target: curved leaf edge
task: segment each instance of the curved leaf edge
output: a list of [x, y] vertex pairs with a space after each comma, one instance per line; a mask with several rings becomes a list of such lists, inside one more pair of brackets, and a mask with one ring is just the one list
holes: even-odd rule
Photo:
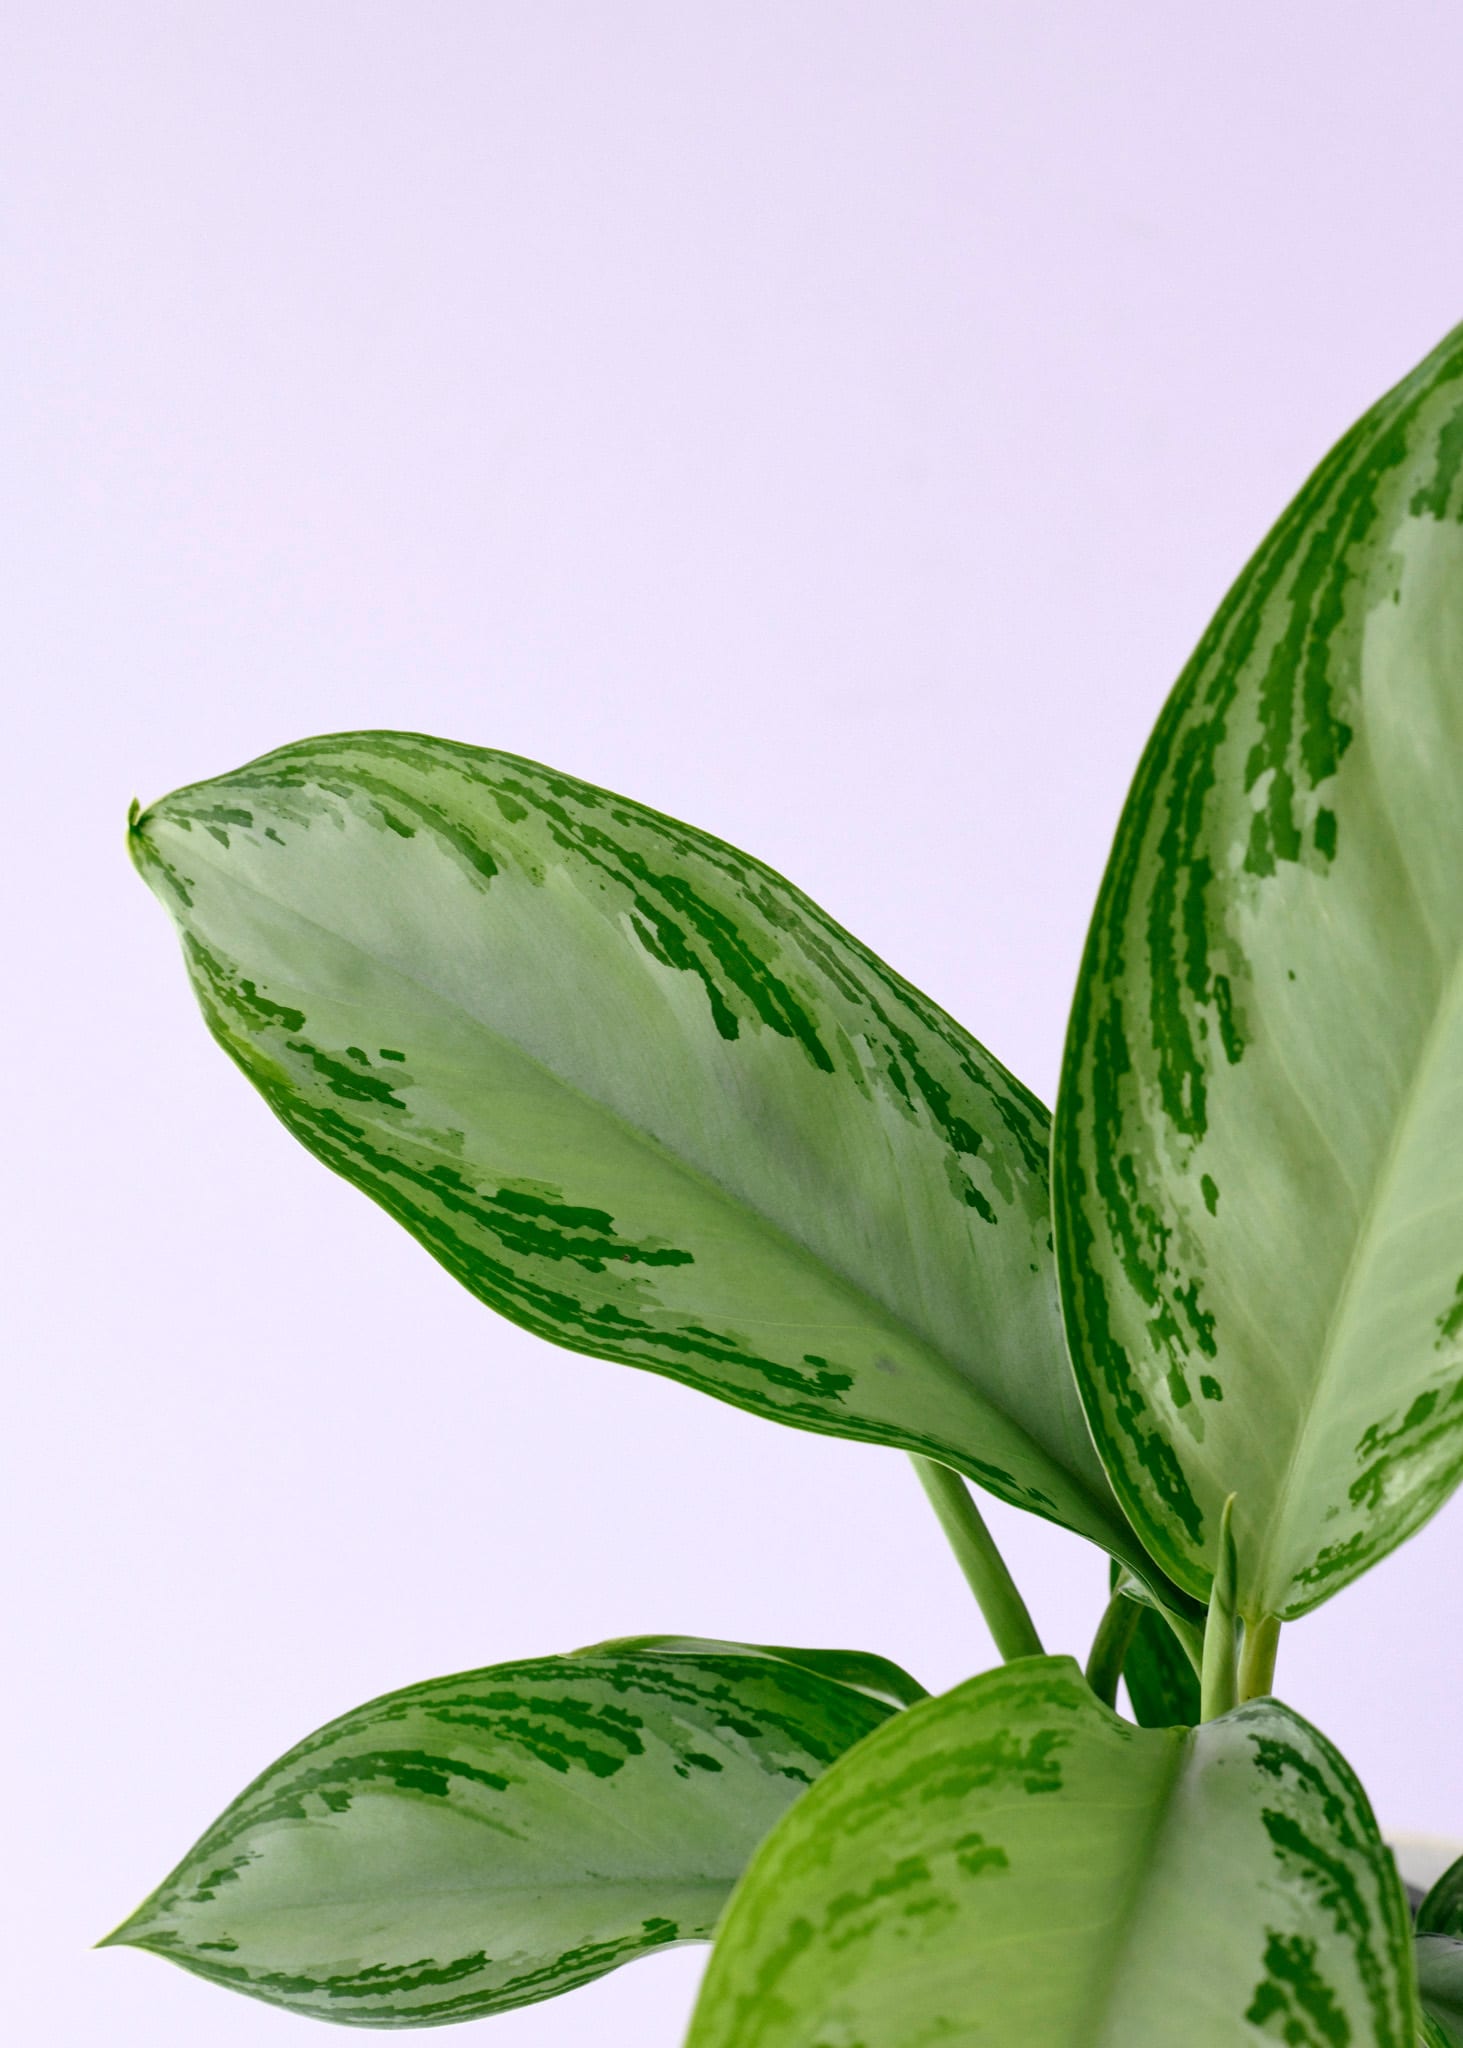
[[[1193, 1555], [1170, 1541], [1169, 1526], [1156, 1512], [1149, 1490], [1132, 1482], [1121, 1446], [1110, 1431], [1092, 1380], [1076, 1364], [1082, 1358], [1100, 1374], [1106, 1367], [1093, 1351], [1109, 1349], [1108, 1340], [1089, 1335], [1088, 1291], [1083, 1272], [1094, 1233], [1081, 1212], [1082, 1167], [1079, 1128], [1084, 1109], [1080, 1092], [1083, 1047], [1107, 935], [1105, 909], [1109, 876], [1139, 852], [1175, 732], [1187, 717], [1206, 662], [1228, 633], [1232, 617], [1242, 609], [1253, 567], [1284, 542], [1312, 500], [1349, 461], [1357, 443], [1428, 387], [1439, 366], [1457, 354], [1463, 342], [1463, 324], [1458, 325], [1354, 421], [1310, 472], [1243, 563], [1163, 703], [1122, 802], [1082, 952], [1064, 1046], [1052, 1127], [1053, 1235], [1062, 1315], [1078, 1390], [1097, 1452], [1126, 1516], [1155, 1565], [1185, 1595], [1206, 1606], [1214, 1583], [1212, 1569], [1197, 1567]], [[1158, 1485], [1188, 1488], [1170, 1445], [1159, 1450], [1160, 1471], [1149, 1475]], [[1282, 1621], [1302, 1618], [1348, 1581], [1269, 1618]], [[1407, 1535], [1415, 1534], [1445, 1502], [1442, 1497], [1421, 1508]], [[1246, 1612], [1244, 1619], [1252, 1625], [1266, 1617]]]
[[[132, 864], [151, 887], [148, 869], [156, 860], [146, 834], [150, 817], [161, 806], [320, 748], [384, 739], [445, 747], [474, 761], [486, 759], [557, 781], [582, 785], [598, 799], [629, 806], [649, 820], [731, 856], [755, 876], [786, 892], [802, 913], [820, 927], [831, 926], [870, 972], [885, 979], [912, 1006], [937, 1018], [991, 1070], [992, 1077], [1009, 1090], [1050, 1154], [1051, 1114], [1036, 1095], [958, 1021], [775, 868], [740, 847], [678, 817], [529, 757], [440, 739], [408, 729], [364, 728], [317, 734], [255, 756], [226, 774], [185, 783], [145, 808], [134, 798], [128, 812], [127, 839]], [[1094, 1500], [1092, 1527], [1079, 1530], [1058, 1511], [1029, 1496], [1016, 1499], [997, 1480], [991, 1463], [963, 1445], [936, 1443], [919, 1432], [851, 1419], [836, 1434], [846, 1440], [941, 1459], [973, 1484], [1097, 1545], [1147, 1587], [1153, 1599], [1196, 1635], [1203, 1627], [1203, 1603], [1173, 1579], [1147, 1548], [1120, 1495], [1109, 1494], [1110, 1514], [1099, 1517]], [[200, 1006], [210, 1035], [298, 1142], [303, 1136], [215, 1016]], [[531, 1333], [579, 1355], [601, 1359], [607, 1354], [561, 1328], [522, 1323]], [[307, 1147], [320, 1162], [409, 1230], [383, 1193], [354, 1183], [341, 1167]], [[746, 1413], [769, 1419], [740, 1389], [698, 1388]], [[684, 1386], [687, 1382], [657, 1357], [617, 1360]], [[783, 1413], [771, 1419], [818, 1436], [830, 1434], [821, 1422]], [[415, 1240], [460, 1283], [463, 1278], [433, 1245]], [[1065, 1347], [1053, 1370], [1071, 1372]]]

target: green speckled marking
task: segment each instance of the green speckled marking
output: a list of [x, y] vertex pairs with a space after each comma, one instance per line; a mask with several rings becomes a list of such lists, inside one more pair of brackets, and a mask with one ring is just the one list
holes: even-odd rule
[[1445, 1499], [1463, 1472], [1463, 1181], [1455, 1171], [1463, 1093], [1463, 814], [1456, 787], [1463, 741], [1463, 328], [1340, 441], [1236, 582], [1163, 711], [1128, 798], [1092, 924], [1070, 1025], [1054, 1146], [1056, 1241], [1069, 1340], [1090, 1423], [1118, 1494], [1155, 1557], [1194, 1596], [1206, 1595], [1215, 1516], [1233, 1490], [1245, 1614], [1303, 1614], [1395, 1546]]
[[679, 1649], [640, 1653], [614, 1648], [457, 1675], [382, 1697], [318, 1731], [259, 1776], [111, 1941], [144, 1947], [218, 1983], [304, 2014], [369, 2026], [426, 2025], [502, 2011], [570, 1988], [666, 1943], [707, 1939], [728, 1891], [763, 1833], [824, 1767], [890, 1717], [891, 1704], [810, 1668], [823, 1652], [775, 1654], [685, 1639]]
[[1348, 2048], [1354, 2038], [1349, 2020], [1336, 2003], [1332, 1989], [1316, 1968], [1316, 1942], [1297, 1936], [1286, 1937], [1272, 1930], [1268, 1934], [1264, 1958], [1265, 1973], [1244, 2016], [1250, 2023], [1295, 2048]]
[[[1011, 1502], [1071, 1526], [1153, 1575], [1101, 1471], [1065, 1361], [1049, 1236], [1046, 1113], [978, 1044], [771, 870], [692, 828], [525, 760], [410, 734], [364, 733], [308, 741], [171, 796], [134, 819], [131, 844], [141, 871], [178, 921], [194, 988], [212, 1033], [301, 1143], [394, 1216], [475, 1296], [552, 1342], [658, 1371], [779, 1421], [935, 1455]], [[193, 828], [219, 823], [227, 844]]]
[[741, 1881], [719, 1932], [687, 2048], [854, 2048], [854, 2044], [996, 2042], [1060, 2048], [1257, 2048], [1268, 2039], [1315, 2048], [1412, 2048], [1415, 2032], [1405, 1902], [1359, 1785], [1326, 1740], [1277, 1701], [1259, 1701], [1197, 1729], [1137, 1730], [1098, 1704], [1067, 1659], [1030, 1659], [984, 1675], [897, 1718], [837, 1764], [779, 1824]]
[[1439, 1350], [1445, 1350], [1463, 1330], [1463, 1276], [1460, 1276], [1455, 1287], [1453, 1299], [1435, 1321], [1438, 1333], [1435, 1346]]

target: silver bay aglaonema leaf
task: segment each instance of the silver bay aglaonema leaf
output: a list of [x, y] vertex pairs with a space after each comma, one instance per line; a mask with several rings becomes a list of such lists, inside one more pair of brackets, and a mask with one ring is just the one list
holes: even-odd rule
[[1463, 1471], [1463, 640], [1463, 329], [1456, 331], [1337, 445], [1242, 573], [1169, 700], [1138, 770], [1095, 910], [1071, 1020], [1053, 1146], [1057, 1248], [1071, 1352], [1096, 1439], [1121, 1499], [1153, 1554], [1192, 1595], [1207, 1591], [1221, 1503], [1234, 1492], [1240, 1608], [1248, 1620], [1304, 1614], [1392, 1549], [1443, 1502]]
[[781, 1422], [930, 1454], [1019, 1505], [1074, 1527], [1152, 1575], [1098, 1462], [1066, 1362], [1050, 1244], [1046, 1111], [978, 1044], [775, 873], [706, 834], [526, 760], [408, 734], [360, 733], [302, 742], [160, 801], [132, 821], [133, 858], [178, 924], [194, 988], [212, 1032], [299, 1140], [398, 1219], [478, 1298], [553, 1342], [657, 1371]]
[[913, 2044], [1011, 2043], [1011, 2048], [1203, 2048], [1413, 2048], [1417, 2025], [1405, 1900], [1362, 1790], [1321, 1734], [1275, 1700], [1257, 1700], [1197, 1729], [1137, 1729], [1098, 1703], [1070, 1659], [1018, 1660], [901, 1714], [831, 1769], [767, 1839], [737, 1890], [718, 1934], [687, 2048], [913, 2048]]
[[109, 1942], [149, 1949], [217, 1983], [306, 2015], [355, 2025], [414, 2026], [482, 2016], [566, 1991], [640, 1955], [677, 1943], [707, 1940], [735, 1881], [766, 1831], [830, 1762], [889, 1718], [893, 1707], [800, 1665], [741, 1646], [685, 1640], [679, 1653], [586, 1652], [460, 1674], [392, 1693], [340, 1718], [301, 1743], [252, 1783]]

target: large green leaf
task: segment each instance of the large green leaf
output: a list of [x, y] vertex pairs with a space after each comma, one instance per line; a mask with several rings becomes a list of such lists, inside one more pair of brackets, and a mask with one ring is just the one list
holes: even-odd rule
[[983, 2042], [1034, 2048], [1234, 2048], [1285, 2041], [1297, 2048], [1411, 2048], [1416, 2032], [1407, 1913], [1395, 1874], [1357, 1780], [1325, 1739], [1275, 1700], [1256, 1701], [1193, 1731], [1137, 1729], [1098, 1703], [1069, 1659], [1022, 1659], [908, 1710], [833, 1768], [767, 1839], [737, 1891], [718, 1934], [688, 2048], [894, 2048]]
[[1207, 1591], [1221, 1503], [1234, 1491], [1242, 1613], [1290, 1618], [1311, 1609], [1399, 1543], [1447, 1498], [1463, 1466], [1463, 851], [1463, 327], [1337, 445], [1242, 574], [1167, 703], [1128, 798], [1088, 939], [1067, 1045], [1054, 1154], [1058, 1257], [1073, 1360], [1098, 1445], [1125, 1506], [1155, 1557], [1194, 1595]]
[[770, 870], [701, 832], [527, 761], [415, 735], [366, 733], [307, 741], [167, 798], [133, 820], [133, 857], [178, 923], [194, 988], [213, 1034], [305, 1146], [397, 1217], [478, 1298], [552, 1341], [663, 1373], [781, 1422], [929, 1453], [1019, 1505], [1074, 1527], [1152, 1574], [1098, 1462], [1066, 1362], [1049, 1240], [1046, 1112], [959, 1027]]
[[690, 1643], [679, 1653], [587, 1652], [461, 1674], [395, 1692], [333, 1722], [291, 1750], [228, 1808], [145, 1904], [107, 1940], [152, 1950], [220, 1984], [305, 2014], [357, 2025], [414, 2026], [497, 2012], [570, 1989], [648, 1951], [708, 1938], [731, 1887], [767, 1830], [825, 1766], [895, 1711], [886, 1703], [794, 1663], [737, 1645]]
[[1415, 1942], [1415, 1956], [1422, 2011], [1433, 2024], [1434, 2037], [1448, 2048], [1463, 2048], [1463, 1940], [1440, 1934], [1421, 1934]]

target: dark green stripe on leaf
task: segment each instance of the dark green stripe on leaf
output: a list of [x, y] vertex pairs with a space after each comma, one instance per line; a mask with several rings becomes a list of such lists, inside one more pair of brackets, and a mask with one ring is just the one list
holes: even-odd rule
[[220, 1984], [307, 2015], [373, 2027], [423, 2025], [497, 2012], [568, 1989], [665, 1944], [705, 1939], [760, 1837], [824, 1768], [896, 1711], [889, 1698], [820, 1669], [841, 1659], [863, 1680], [883, 1662], [849, 1653], [763, 1652], [744, 1646], [667, 1638], [652, 1652], [621, 1645], [448, 1677], [384, 1696], [317, 1731], [262, 1774], [205, 1834], [166, 1881], [109, 1941], [144, 1947]]
[[1463, 490], [1463, 329], [1458, 330], [1336, 445], [1238, 578], [1163, 710], [1133, 781], [1090, 929], [1069, 1029], [1053, 1152], [1056, 1237], [1070, 1350], [1097, 1445], [1127, 1511], [1165, 1570], [1196, 1597], [1206, 1597], [1220, 1504], [1236, 1491], [1241, 1611], [1249, 1618], [1301, 1615], [1392, 1549], [1445, 1499], [1463, 1472], [1463, 1321], [1451, 1319], [1463, 1249], [1463, 1185], [1456, 1173], [1458, 1091], [1463, 1085], [1463, 813], [1455, 787], [1463, 746]]
[[133, 821], [134, 856], [180, 926], [194, 988], [212, 1033], [301, 1143], [394, 1216], [477, 1298], [555, 1343], [663, 1373], [776, 1420], [935, 1456], [1013, 1503], [1069, 1525], [1150, 1572], [1094, 1453], [1063, 1352], [1050, 1241], [1046, 1113], [968, 1034], [774, 872], [705, 833], [530, 761], [413, 734], [355, 733], [302, 742], [167, 798]]

